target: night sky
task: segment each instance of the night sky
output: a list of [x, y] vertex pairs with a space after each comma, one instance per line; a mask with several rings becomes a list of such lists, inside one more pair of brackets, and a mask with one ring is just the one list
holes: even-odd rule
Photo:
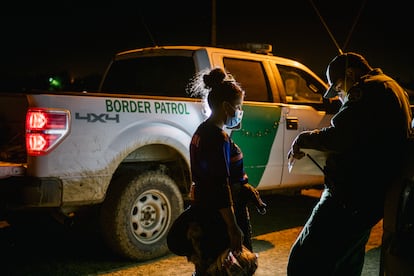
[[[51, 74], [64, 71], [77, 78], [103, 73], [112, 56], [116, 52], [128, 49], [158, 45], [211, 45], [211, 0], [184, 1], [152, 1], [144, 2], [139, 0], [132, 2], [117, 1], [116, 3], [88, 4], [78, 1], [58, 1], [54, 4], [24, 3], [14, 2], [7, 7], [0, 10], [0, 29], [2, 37], [1, 41], [3, 56], [0, 69], [1, 79], [7, 76], [22, 75]], [[412, 83], [414, 79], [414, 54], [410, 42], [414, 31], [411, 10], [408, 6], [409, 1], [381, 1], [368, 0], [362, 1], [350, 0], [343, 2], [328, 0], [248, 1], [217, 0], [216, 19], [216, 45], [246, 42], [257, 42], [273, 44], [273, 54], [295, 59], [308, 66], [325, 80], [325, 67], [338, 51], [312, 4], [316, 7], [340, 47], [345, 51], [354, 51], [364, 54], [373, 67], [380, 67], [389, 75], [405, 83]]]

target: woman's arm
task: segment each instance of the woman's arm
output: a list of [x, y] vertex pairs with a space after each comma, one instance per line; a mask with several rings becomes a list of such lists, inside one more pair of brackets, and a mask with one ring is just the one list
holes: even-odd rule
[[230, 240], [230, 249], [235, 252], [241, 252], [242, 250], [243, 234], [236, 221], [233, 208], [231, 207], [226, 207], [228, 208], [223, 208], [219, 210], [226, 224], [228, 233]]

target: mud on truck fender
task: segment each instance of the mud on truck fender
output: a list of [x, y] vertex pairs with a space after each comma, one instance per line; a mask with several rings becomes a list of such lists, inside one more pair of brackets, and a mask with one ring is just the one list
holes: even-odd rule
[[166, 241], [166, 237], [170, 226], [175, 219], [184, 209], [183, 196], [175, 181], [162, 170], [143, 171], [123, 169], [121, 173], [115, 175], [107, 192], [107, 196], [101, 207], [100, 220], [100, 227], [103, 237], [109, 248], [121, 256], [134, 260], [147, 260], [162, 256], [169, 252]]

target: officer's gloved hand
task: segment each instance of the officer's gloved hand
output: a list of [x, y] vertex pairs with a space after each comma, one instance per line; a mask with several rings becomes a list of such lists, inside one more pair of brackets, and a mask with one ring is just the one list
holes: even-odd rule
[[262, 215], [266, 213], [266, 208], [267, 204], [263, 202], [258, 191], [254, 187], [247, 183], [242, 185], [240, 193], [242, 200], [247, 202], [250, 201], [254, 203], [256, 207], [258, 212]]
[[301, 139], [302, 141], [306, 136], [310, 136], [319, 132], [319, 131], [317, 128], [316, 130], [308, 131], [303, 131], [296, 136], [291, 145], [291, 147], [287, 155], [287, 159], [291, 160], [296, 159], [301, 159], [305, 156], [306, 156], [305, 152], [301, 151], [301, 146], [300, 148], [301, 143]]

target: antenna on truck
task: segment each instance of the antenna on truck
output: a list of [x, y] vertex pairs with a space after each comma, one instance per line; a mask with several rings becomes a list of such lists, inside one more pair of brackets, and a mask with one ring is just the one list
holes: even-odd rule
[[140, 18], [141, 16], [141, 20], [142, 24], [144, 27], [148, 35], [149, 36], [152, 43], [154, 47], [158, 47], [158, 46], [155, 41], [153, 36], [152, 35], [152, 34], [146, 24], [144, 20], [144, 18], [141, 14]]
[[351, 28], [350, 32], [349, 32], [347, 37], [344, 43], [343, 48], [344, 49], [346, 48], [352, 34], [354, 29], [355, 29], [356, 24], [361, 14], [366, 2], [366, 0], [363, 1], [356, 18], [355, 19]]
[[216, 0], [212, 0], [212, 9], [211, 29], [211, 45], [215, 47], [216, 45], [217, 36], [216, 27]]
[[329, 28], [322, 17], [317, 8], [314, 4], [312, 0], [309, 0], [309, 1], [317, 14], [321, 21], [328, 33], [335, 45], [339, 53], [339, 54], [343, 54], [343, 52], [336, 40], [332, 34]]
[[337, 42], [327, 25], [322, 17], [319, 12], [317, 8], [313, 2], [313, 0], [309, 0], [311, 4], [321, 21], [328, 33], [335, 45], [339, 53], [339, 54], [343, 54], [343, 50], [341, 50], [346, 48], [352, 34], [358, 21], [366, 2], [366, 0], [363, 0], [362, 4], [357, 15], [349, 32], [344, 44], [342, 48], [339, 46]]

